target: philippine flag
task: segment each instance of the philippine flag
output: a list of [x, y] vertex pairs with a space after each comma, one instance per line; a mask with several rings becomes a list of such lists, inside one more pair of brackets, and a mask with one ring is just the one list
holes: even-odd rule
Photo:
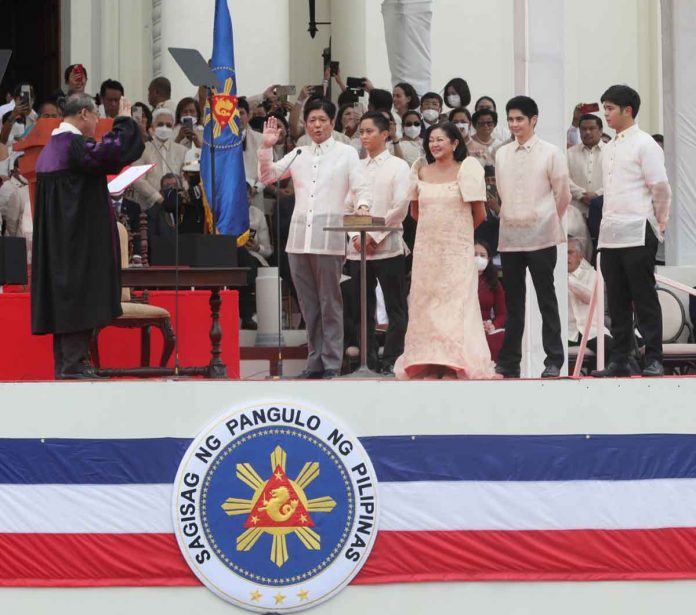
[[[423, 581], [683, 579], [696, 577], [696, 435], [641, 434], [637, 435], [478, 436], [370, 437], [361, 439], [378, 474], [381, 506], [381, 530], [369, 559], [354, 583], [386, 583]], [[180, 554], [174, 534], [171, 511], [173, 479], [190, 439], [159, 438], [86, 440], [0, 439], [0, 586], [155, 586], [199, 584]]]

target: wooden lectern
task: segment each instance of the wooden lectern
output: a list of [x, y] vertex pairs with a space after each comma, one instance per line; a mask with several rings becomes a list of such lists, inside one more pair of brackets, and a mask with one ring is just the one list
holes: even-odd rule
[[[24, 151], [24, 155], [19, 160], [20, 172], [28, 182], [32, 214], [32, 218], [34, 213], [36, 178], [36, 163], [42, 150], [48, 142], [54, 129], [58, 128], [62, 120], [58, 118], [46, 118], [37, 120], [32, 129], [25, 138], [14, 142], [12, 151]], [[113, 123], [113, 119], [100, 119], [96, 127], [95, 140], [100, 141], [104, 134], [111, 130]]]

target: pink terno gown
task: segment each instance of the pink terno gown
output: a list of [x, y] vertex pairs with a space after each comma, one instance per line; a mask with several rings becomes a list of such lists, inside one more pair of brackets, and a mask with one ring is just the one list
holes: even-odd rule
[[435, 184], [418, 179], [418, 170], [425, 162], [421, 159], [413, 165], [410, 199], [418, 201], [418, 223], [413, 255], [412, 279], [409, 301], [409, 321], [405, 339], [405, 352], [394, 365], [397, 379], [415, 379], [428, 377], [432, 366], [443, 366], [454, 369], [459, 379], [482, 379], [494, 377], [494, 368], [483, 327], [478, 297], [478, 273], [474, 259], [474, 232], [471, 202], [485, 200], [484, 170], [475, 158], [466, 158], [461, 164], [457, 181]]

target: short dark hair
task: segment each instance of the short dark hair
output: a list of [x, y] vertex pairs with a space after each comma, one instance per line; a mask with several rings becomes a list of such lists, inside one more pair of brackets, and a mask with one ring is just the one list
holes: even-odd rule
[[310, 113], [316, 110], [320, 110], [326, 113], [330, 120], [334, 121], [336, 114], [336, 107], [334, 103], [328, 99], [316, 98], [311, 100], [304, 106], [303, 117], [304, 121], [306, 122]]
[[393, 98], [391, 93], [387, 90], [375, 88], [370, 91], [368, 99], [368, 103], [372, 108], [372, 109], [377, 111], [382, 110], [390, 110], [393, 105]]
[[237, 108], [239, 108], [244, 109], [249, 115], [250, 111], [250, 107], [248, 101], [245, 97], [239, 97], [237, 101]]
[[497, 106], [494, 99], [489, 96], [486, 95], [479, 97], [475, 103], [474, 108], [476, 111], [478, 108], [478, 104], [485, 100], [486, 100], [490, 101], [493, 105], [494, 110], [497, 110]]
[[442, 130], [451, 141], [457, 141], [457, 146], [454, 151], [454, 159], [460, 162], [464, 160], [468, 154], [465, 142], [459, 130], [454, 123], [448, 121], [433, 125], [426, 130], [423, 140], [423, 146], [427, 162], [432, 163], [436, 160], [431, 153], [429, 147], [429, 139], [432, 132], [437, 129]]
[[269, 114], [268, 114], [267, 118], [273, 117], [277, 119], [284, 127], [287, 132], [289, 128], [288, 122], [285, 116], [278, 112], [273, 112]]
[[477, 111], [473, 114], [472, 119], [472, 123], [475, 128], [479, 120], [479, 119], [485, 116], [488, 116], [492, 118], [495, 126], [497, 126], [498, 120], [498, 116], [497, 112], [489, 109], [484, 108]]
[[162, 190], [165, 179], [166, 180], [172, 179], [172, 178], [176, 180], [177, 187], [179, 187], [180, 183], [179, 179], [177, 175], [171, 172], [170, 172], [163, 175], [160, 180], [160, 190]]
[[434, 99], [438, 100], [441, 108], [443, 105], [443, 99], [438, 93], [430, 91], [432, 92], [427, 92], [421, 96], [420, 103], [421, 101], [421, 105], [423, 104], [424, 100], [429, 99]]
[[349, 89], [344, 90], [346, 91], [341, 92], [338, 97], [337, 101], [338, 107], [348, 104], [353, 104], [359, 102], [359, 98], [354, 92]]
[[622, 109], [628, 106], [632, 108], [632, 118], [636, 117], [640, 108], [641, 100], [638, 92], [626, 85], [613, 85], [605, 91], [600, 100], [602, 103], [609, 102], [616, 104]]
[[[72, 71], [78, 64], [71, 64], [65, 69], [64, 74], [64, 82], [67, 83], [69, 79], [70, 75]], [[83, 64], [82, 66], [85, 74], [85, 78], [87, 78], [87, 73], [86, 69]]]
[[659, 133], [654, 133], [656, 134], [651, 135], [652, 137], [656, 142], [664, 145], [664, 137], [663, 135]]
[[382, 112], [376, 111], [368, 111], [364, 113], [360, 119], [360, 123], [365, 120], [372, 120], [376, 128], [381, 132], [389, 132], [389, 120], [384, 116]]
[[342, 120], [343, 115], [346, 110], [354, 108], [354, 103], [345, 103], [340, 105], [337, 112], [336, 117], [335, 127], [334, 129], [338, 132], [343, 132], [344, 128]]
[[118, 81], [110, 79], [106, 79], [100, 86], [100, 97], [104, 97], [107, 89], [111, 89], [116, 90], [120, 92], [122, 96], [125, 94], [123, 85]]
[[579, 119], [578, 126], [580, 126], [583, 121], [595, 121], [599, 129], [602, 130], [603, 128], [603, 122], [599, 116], [592, 114], [589, 113], [581, 115]]
[[413, 109], [409, 109], [403, 114], [402, 119], [402, 123], [405, 122], [407, 116], [413, 115], [413, 116], [417, 117], [420, 122], [422, 123], [422, 117], [421, 115], [417, 110]]
[[456, 77], [447, 82], [444, 88], [444, 94], [446, 99], [448, 87], [453, 87], [460, 97], [460, 106], [467, 106], [471, 101], [471, 96], [469, 87], [466, 81], [462, 78]]
[[183, 97], [178, 103], [176, 107], [175, 114], [175, 124], [181, 124], [181, 118], [184, 107], [190, 104], [193, 104], [196, 110], [197, 123], [201, 123], [201, 112], [199, 102], [195, 99], [191, 97]]
[[165, 77], [156, 77], [150, 83], [149, 87], [161, 93], [168, 99], [171, 97], [171, 84], [169, 80]]
[[457, 107], [452, 109], [448, 115], [449, 121], [453, 122], [454, 116], [458, 113], [464, 113], [467, 117], [470, 123], [472, 123], [472, 117], [470, 112], [464, 107]]
[[510, 99], [506, 105], [506, 113], [509, 114], [510, 110], [514, 109], [520, 111], [525, 116], [530, 119], [539, 114], [537, 103], [531, 98], [527, 96], [519, 95], [521, 96], [516, 96]]
[[406, 97], [409, 98], [408, 109], [414, 109], [418, 108], [420, 101], [417, 93], [415, 89], [411, 84], [404, 82], [400, 82], [395, 85], [394, 88], [398, 87], [403, 90]]

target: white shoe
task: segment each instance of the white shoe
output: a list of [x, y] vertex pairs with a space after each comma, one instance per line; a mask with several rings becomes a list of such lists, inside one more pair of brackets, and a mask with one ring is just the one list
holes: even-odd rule
[[358, 347], [354, 346], [348, 346], [345, 351], [345, 355], [350, 358], [355, 358], [359, 357], [360, 353], [360, 351]]

